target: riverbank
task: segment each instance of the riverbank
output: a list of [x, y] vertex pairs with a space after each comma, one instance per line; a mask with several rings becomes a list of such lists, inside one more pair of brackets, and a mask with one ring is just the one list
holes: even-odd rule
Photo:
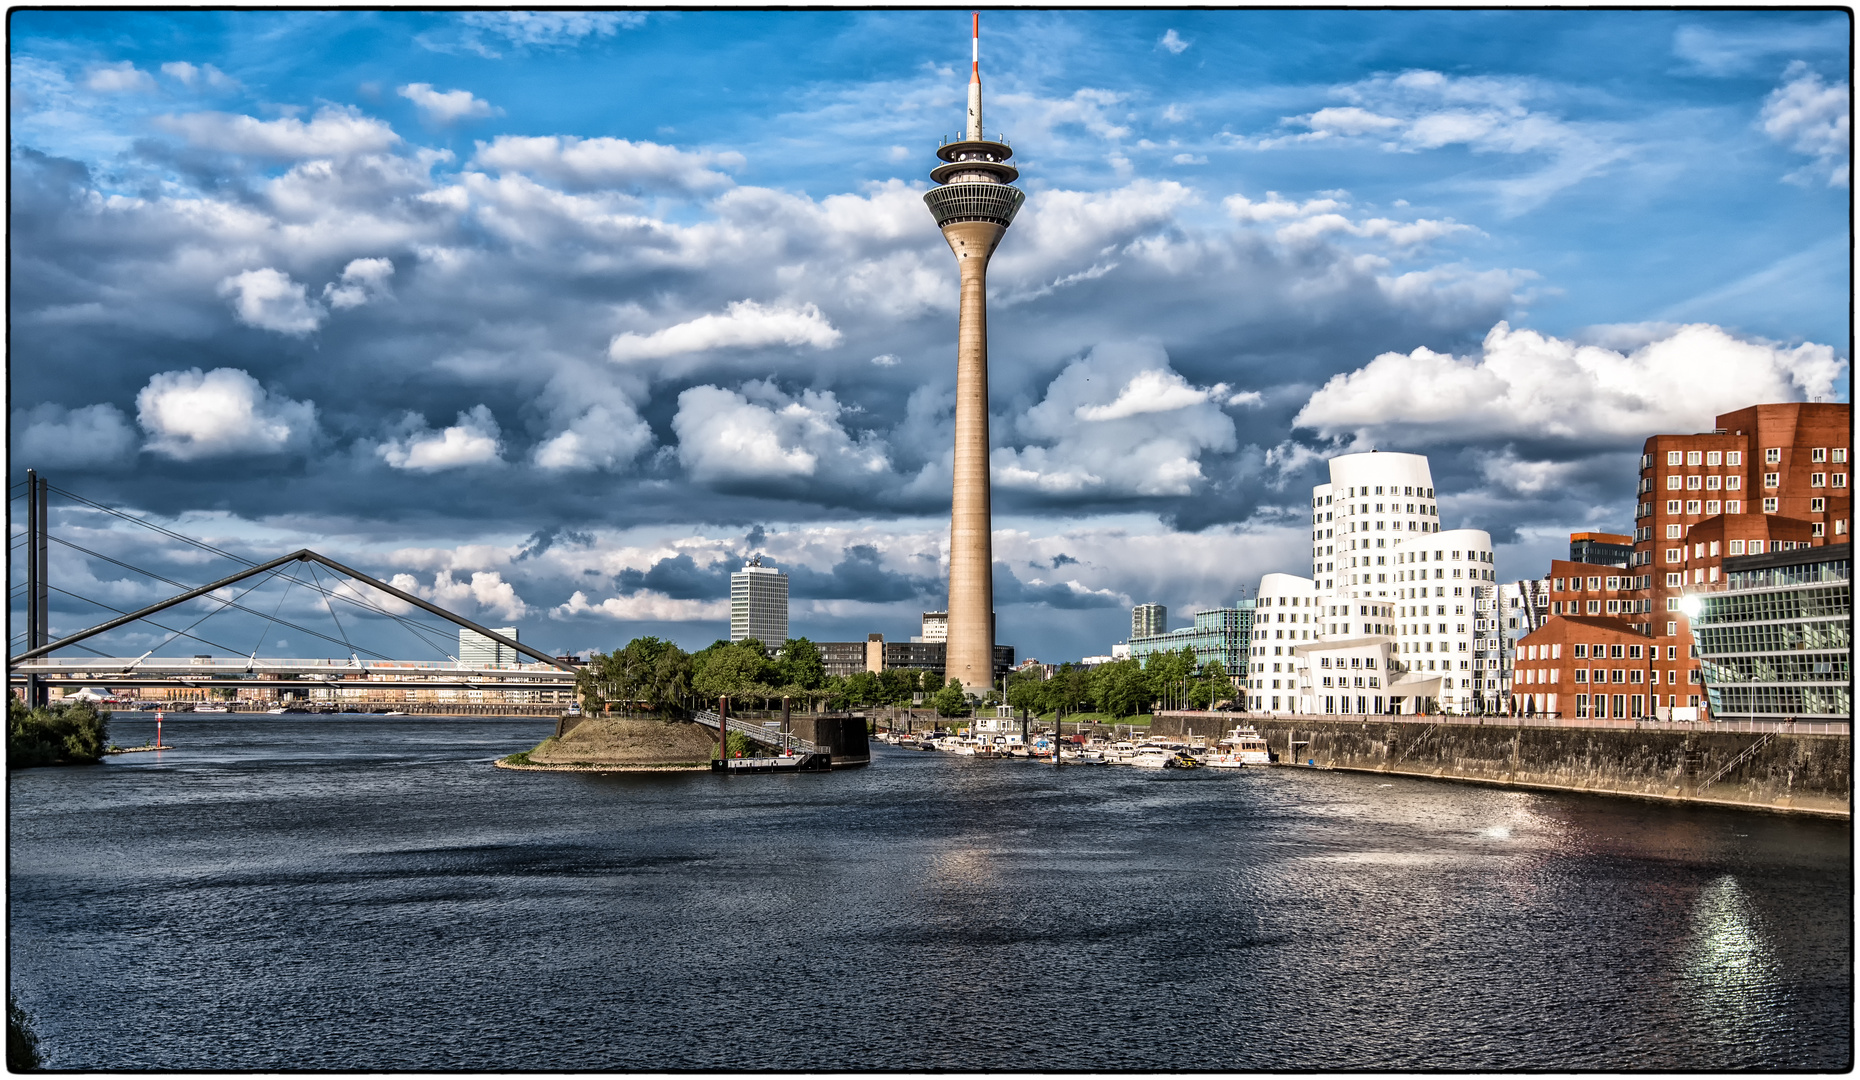
[[493, 763], [496, 768], [519, 771], [616, 773], [649, 773], [674, 772], [711, 771], [710, 761], [699, 762], [651, 765], [608, 765], [583, 763], [563, 764], [537, 764], [511, 760], [522, 755], [513, 755], [509, 757], [497, 759]]
[[558, 726], [559, 734], [549, 736], [530, 751], [504, 759], [504, 767], [541, 771], [686, 771], [708, 767], [716, 752], [716, 739], [710, 730], [694, 723], [653, 718], [641, 719], [596, 715]]
[[1255, 726], [1282, 763], [1543, 791], [1573, 792], [1809, 815], [1851, 820], [1851, 735], [1765, 731], [1548, 726], [1378, 717], [1324, 718], [1228, 714], [1180, 713], [1159, 715], [1152, 730], [1159, 734], [1197, 734], [1218, 737], [1239, 722]]

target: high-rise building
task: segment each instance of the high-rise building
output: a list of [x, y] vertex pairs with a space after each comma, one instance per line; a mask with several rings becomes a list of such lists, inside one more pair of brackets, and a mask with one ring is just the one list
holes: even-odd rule
[[1717, 719], [1816, 720], [1850, 720], [1852, 715], [1852, 546], [1851, 542], [1729, 557], [1724, 562], [1725, 581], [1722, 591], [1708, 591], [1687, 597], [1712, 714]]
[[[1232, 607], [1224, 607], [1195, 612], [1193, 626], [1149, 634], [1137, 634], [1137, 621], [1133, 618], [1133, 633], [1129, 643], [1131, 658], [1140, 659], [1152, 654], [1193, 648], [1198, 672], [1217, 659], [1229, 676], [1241, 676], [1248, 671], [1252, 635], [1251, 630], [1256, 601], [1249, 598]], [[1154, 607], [1159, 613], [1155, 622], [1146, 624], [1161, 627], [1164, 623], [1162, 605], [1142, 605], [1136, 611]]]
[[[463, 665], [473, 667], [486, 667], [497, 665], [522, 663], [525, 659], [517, 651], [486, 636], [467, 629], [460, 629], [458, 634], [459, 644], [458, 661]], [[493, 628], [493, 632], [513, 640], [519, 640], [517, 627]]]
[[1153, 603], [1138, 604], [1132, 609], [1130, 635], [1133, 644], [1137, 638], [1157, 636], [1167, 632], [1167, 609], [1165, 605]]
[[775, 568], [762, 565], [761, 555], [751, 558], [741, 570], [731, 575], [731, 642], [753, 637], [772, 649], [781, 646], [788, 638], [789, 614], [789, 576]]
[[948, 611], [936, 611], [934, 612], [923, 612], [921, 618], [921, 636], [915, 640], [927, 643], [946, 643], [948, 639]]
[[1019, 171], [1006, 163], [1014, 151], [1001, 139], [988, 140], [983, 127], [979, 55], [979, 17], [972, 23], [972, 70], [964, 135], [939, 147], [940, 164], [929, 174], [936, 185], [923, 196], [957, 261], [960, 283], [946, 674], [974, 693], [988, 690], [993, 676], [992, 573], [986, 299], [986, 265], [1025, 198], [1012, 184]]

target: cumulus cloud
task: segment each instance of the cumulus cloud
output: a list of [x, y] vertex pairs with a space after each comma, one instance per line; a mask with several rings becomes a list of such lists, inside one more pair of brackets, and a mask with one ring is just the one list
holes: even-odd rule
[[1815, 158], [1813, 164], [1790, 174], [1787, 178], [1800, 183], [1823, 178], [1829, 187], [1845, 187], [1850, 183], [1851, 105], [1849, 84], [1845, 82], [1829, 84], [1799, 61], [1791, 64], [1785, 75], [1789, 81], [1768, 94], [1760, 118], [1761, 129], [1775, 141], [1793, 151]]
[[221, 368], [206, 372], [193, 368], [156, 374], [137, 395], [138, 423], [149, 437], [143, 449], [177, 460], [189, 461], [232, 454], [276, 454], [305, 443], [316, 429], [315, 404], [272, 395], [244, 370]]
[[583, 591], [575, 590], [567, 601], [551, 611], [552, 617], [564, 618], [593, 614], [624, 621], [696, 622], [701, 621], [727, 621], [730, 616], [730, 605], [727, 599], [702, 600], [674, 598], [648, 590], [608, 598], [597, 604], [591, 602]]
[[396, 92], [414, 103], [430, 123], [443, 125], [466, 119], [479, 119], [501, 114], [502, 110], [494, 108], [490, 103], [476, 97], [469, 90], [457, 89], [443, 92], [437, 91], [429, 83], [411, 83], [398, 88]]
[[514, 620], [529, 614], [530, 608], [517, 593], [513, 584], [505, 581], [499, 571], [473, 571], [468, 581], [455, 580], [452, 570], [435, 572], [432, 586], [422, 585], [412, 574], [400, 573], [389, 579], [390, 585], [444, 607], [456, 608], [473, 606], [502, 620]]
[[734, 181], [719, 169], [737, 169], [746, 164], [742, 155], [733, 151], [695, 152], [650, 142], [609, 137], [579, 138], [572, 136], [505, 136], [488, 143], [479, 140], [473, 161], [477, 165], [502, 172], [518, 172], [541, 178], [568, 191], [636, 187], [685, 193], [705, 193], [730, 186]]
[[840, 476], [870, 476], [887, 472], [889, 463], [884, 444], [871, 434], [855, 438], [841, 425], [842, 407], [833, 392], [808, 390], [791, 398], [770, 382], [759, 380], [746, 383], [739, 392], [708, 385], [692, 387], [679, 394], [679, 409], [671, 424], [678, 437], [678, 457], [693, 480], [705, 483]]
[[629, 332], [616, 336], [609, 345], [609, 358], [622, 363], [658, 359], [718, 349], [741, 349], [777, 345], [825, 348], [839, 343], [841, 334], [812, 302], [796, 307], [766, 306], [747, 299], [729, 304], [724, 314], [709, 314], [645, 335]]
[[1716, 415], [1759, 402], [1829, 399], [1847, 363], [1826, 346], [1807, 342], [1793, 347], [1740, 338], [1708, 323], [1658, 329], [1657, 336], [1625, 352], [1521, 330], [1500, 322], [1488, 333], [1478, 356], [1458, 357], [1421, 347], [1407, 354], [1385, 352], [1360, 369], [1335, 376], [1311, 396], [1293, 422], [1329, 438], [1352, 437], [1365, 449], [1377, 445], [1417, 446], [1492, 437], [1536, 438], [1584, 445], [1635, 446], [1655, 431], [1697, 431]]
[[150, 74], [137, 68], [131, 61], [122, 61], [117, 63], [92, 67], [87, 73], [84, 85], [91, 90], [104, 93], [145, 92], [156, 89], [155, 80]]
[[539, 445], [535, 452], [534, 461], [540, 468], [570, 471], [614, 468], [632, 462], [652, 441], [650, 428], [630, 406], [620, 407], [610, 404], [595, 404], [568, 422], [568, 426]]
[[996, 448], [992, 456], [992, 469], [997, 485], [1063, 496], [1144, 496], [1189, 494], [1206, 479], [1198, 460], [1204, 451], [1230, 451], [1236, 446], [1235, 425], [1220, 409], [1228, 387], [1195, 388], [1169, 366], [1168, 356], [1158, 344], [1146, 343], [1106, 343], [1066, 367], [1048, 386], [1044, 399], [1017, 421], [1016, 430], [1033, 441], [1029, 446]]
[[42, 403], [29, 409], [15, 409], [12, 414], [12, 447], [15, 460], [41, 469], [47, 466], [96, 467], [120, 463], [131, 457], [135, 450], [136, 435], [121, 410], [111, 404], [95, 404], [69, 410], [55, 403]]
[[901, 359], [897, 355], [889, 353], [873, 356], [869, 363], [879, 367], [895, 367], [902, 363]]
[[500, 429], [489, 408], [481, 404], [468, 411], [459, 413], [455, 424], [437, 432], [428, 428], [423, 417], [410, 413], [401, 423], [406, 432], [401, 438], [391, 439], [376, 447], [376, 454], [394, 468], [420, 472], [437, 472], [456, 468], [500, 462], [502, 449]]
[[239, 321], [254, 327], [290, 335], [305, 335], [316, 330], [328, 314], [322, 305], [310, 300], [304, 285], [294, 281], [284, 272], [267, 267], [241, 273], [221, 280], [218, 290], [220, 296], [232, 298], [235, 314]]
[[266, 122], [250, 116], [212, 112], [157, 117], [154, 122], [158, 128], [182, 137], [190, 146], [227, 153], [281, 159], [340, 157], [387, 151], [401, 141], [386, 122], [366, 116], [353, 107], [325, 106], [307, 123], [290, 116]]
[[388, 283], [394, 272], [393, 262], [386, 258], [358, 258], [350, 262], [345, 268], [339, 281], [326, 284], [323, 295], [332, 308], [339, 310], [361, 306], [373, 300], [388, 296]]
[[1165, 49], [1173, 54], [1180, 54], [1190, 47], [1193, 42], [1181, 38], [1175, 29], [1169, 28], [1158, 42], [1158, 47]]
[[1418, 219], [1406, 222], [1377, 217], [1354, 221], [1343, 212], [1351, 207], [1346, 199], [1335, 197], [1312, 199], [1299, 203], [1269, 190], [1263, 200], [1255, 201], [1238, 192], [1222, 200], [1223, 207], [1237, 223], [1274, 225], [1274, 238], [1285, 243], [1306, 244], [1339, 234], [1383, 241], [1395, 249], [1409, 249], [1461, 232], [1478, 232], [1470, 227], [1450, 220]]
[[212, 64], [197, 65], [183, 61], [163, 63], [160, 69], [164, 74], [190, 88], [201, 85], [217, 88], [235, 87], [238, 83]]

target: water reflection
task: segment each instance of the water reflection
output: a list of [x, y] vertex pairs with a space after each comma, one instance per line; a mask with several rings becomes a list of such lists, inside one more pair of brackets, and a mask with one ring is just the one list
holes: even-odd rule
[[1693, 905], [1691, 932], [1680, 969], [1683, 989], [1695, 1014], [1708, 1018], [1722, 1043], [1745, 1050], [1755, 1047], [1768, 1012], [1781, 997], [1778, 965], [1774, 954], [1753, 917], [1748, 901], [1736, 875], [1724, 874], [1706, 885]]

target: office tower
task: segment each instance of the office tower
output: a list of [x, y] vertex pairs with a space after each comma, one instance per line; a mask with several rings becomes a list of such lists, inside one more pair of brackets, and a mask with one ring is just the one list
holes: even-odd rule
[[[458, 661], [464, 665], [474, 667], [486, 667], [494, 665], [523, 663], [524, 659], [517, 651], [473, 630], [460, 629], [458, 634], [459, 646]], [[494, 632], [512, 640], [520, 640], [518, 629], [514, 627], [494, 628]]]
[[1167, 632], [1167, 609], [1164, 605], [1153, 603], [1139, 604], [1133, 609], [1131, 619], [1130, 637], [1133, 642], [1138, 638], [1160, 635]]
[[757, 555], [749, 560], [741, 570], [731, 575], [731, 642], [754, 637], [770, 648], [780, 647], [788, 639], [788, 576], [779, 570], [762, 565], [761, 555]]

